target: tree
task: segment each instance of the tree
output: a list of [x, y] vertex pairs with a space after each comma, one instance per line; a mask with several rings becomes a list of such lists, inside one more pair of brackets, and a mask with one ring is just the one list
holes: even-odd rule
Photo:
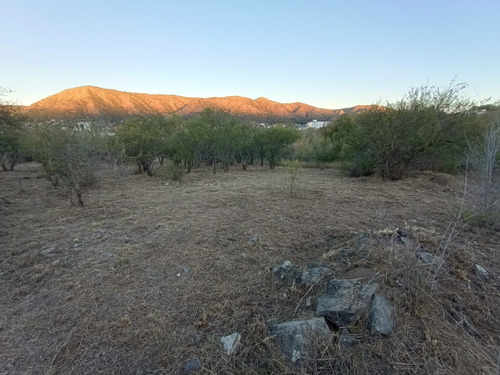
[[271, 128], [266, 129], [259, 134], [260, 138], [259, 140], [264, 152], [264, 154], [268, 161], [271, 169], [275, 168], [278, 162], [290, 152], [290, 146], [300, 138], [298, 131], [292, 128], [284, 126], [276, 126]]
[[181, 120], [178, 118], [166, 118], [162, 116], [154, 116], [152, 117], [137, 117], [129, 120], [118, 127], [116, 135], [117, 142], [122, 145], [125, 154], [139, 166], [139, 172], [146, 171], [149, 177], [154, 175], [154, 164], [157, 160], [162, 164], [164, 157], [171, 157], [174, 151], [172, 145], [169, 141], [175, 132], [181, 125]]
[[4, 171], [13, 171], [21, 156], [22, 142], [22, 138], [23, 134], [21, 126], [22, 120], [20, 113], [19, 107], [12, 104], [2, 99], [1, 97], [6, 95], [12, 91], [1, 87], [0, 88], [0, 162]]
[[214, 175], [216, 172], [217, 164], [221, 163], [224, 171], [228, 171], [229, 166], [235, 159], [238, 152], [243, 150], [246, 142], [244, 138], [247, 133], [247, 129], [249, 125], [232, 115], [229, 111], [218, 108], [206, 108], [203, 112], [194, 119], [186, 126], [187, 130], [186, 135], [190, 138], [189, 143], [195, 143], [200, 158], [209, 162], [212, 166]]
[[[56, 188], [60, 187], [70, 192], [71, 196], [75, 195], [80, 206], [84, 206], [83, 195], [84, 190], [95, 183], [95, 172], [98, 162], [103, 158], [105, 147], [105, 141], [104, 136], [97, 131], [93, 130], [79, 130], [70, 123], [66, 123], [64, 127], [59, 124], [46, 126], [38, 130], [38, 139], [37, 156], [47, 174]], [[73, 200], [71, 197], [71, 202], [73, 205]]]
[[409, 170], [419, 168], [453, 171], [462, 164], [466, 149], [466, 136], [475, 138], [477, 115], [471, 109], [474, 103], [462, 96], [465, 85], [452, 82], [449, 86], [443, 89], [433, 86], [425, 86], [411, 89], [402, 100], [394, 104], [389, 104], [385, 107], [375, 106], [354, 118], [354, 126], [345, 158], [350, 165], [351, 175], [359, 175], [378, 173], [383, 179], [397, 180], [403, 178]]
[[500, 111], [496, 111], [491, 114], [485, 114], [485, 124], [482, 130], [482, 135], [476, 144], [469, 143], [470, 150], [469, 157], [470, 166], [472, 170], [479, 178], [479, 201], [478, 208], [481, 217], [489, 220], [491, 224], [495, 223], [500, 215]]

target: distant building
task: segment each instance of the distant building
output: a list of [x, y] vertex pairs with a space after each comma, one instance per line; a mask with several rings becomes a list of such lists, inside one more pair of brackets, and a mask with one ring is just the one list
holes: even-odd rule
[[302, 130], [306, 129], [308, 128], [307, 124], [303, 123], [296, 123], [295, 126], [297, 129]]
[[331, 122], [329, 121], [320, 121], [314, 120], [312, 121], [307, 123], [307, 128], [314, 128], [316, 129], [321, 128], [326, 126]]
[[85, 122], [77, 122], [77, 129], [80, 130], [89, 130], [91, 127], [91, 122], [87, 122], [89, 121]]

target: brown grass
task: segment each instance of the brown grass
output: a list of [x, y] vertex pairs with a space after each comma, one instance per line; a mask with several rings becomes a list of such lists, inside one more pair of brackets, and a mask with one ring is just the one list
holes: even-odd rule
[[[463, 229], [453, 240], [453, 248], [446, 252], [447, 266], [439, 275], [437, 288], [430, 290], [428, 281], [434, 274], [415, 259], [416, 247], [439, 255], [441, 240], [452, 217], [449, 207], [460, 195], [460, 184], [450, 176], [424, 172], [400, 182], [385, 182], [372, 178], [348, 179], [335, 170], [304, 169], [299, 198], [289, 198], [279, 170], [257, 167], [212, 175], [210, 169], [197, 169], [176, 183], [162, 177], [162, 169], [154, 179], [143, 175], [120, 176], [121, 171], [102, 170], [98, 186], [84, 193], [85, 208], [70, 207], [68, 197], [51, 187], [37, 164], [23, 164], [15, 172], [1, 173], [0, 228], [0, 374], [144, 374], [179, 373], [183, 361], [197, 355], [203, 362], [202, 373], [293, 373], [269, 336], [268, 324], [291, 319], [313, 316], [315, 306], [306, 306], [303, 295], [314, 298], [323, 292], [324, 282], [309, 290], [276, 283], [268, 269], [286, 260], [303, 267], [309, 262], [320, 262], [332, 268], [336, 277], [367, 268], [378, 282], [386, 288], [398, 311], [396, 332], [389, 340], [369, 335], [361, 322], [350, 331], [361, 343], [351, 349], [339, 349], [335, 333], [316, 359], [309, 361], [304, 373], [387, 374], [494, 374], [500, 323], [498, 283], [499, 257], [499, 235], [479, 229]], [[223, 354], [219, 338], [237, 331], [242, 335], [240, 350], [230, 359]], [[341, 249], [354, 246], [360, 233], [371, 232], [369, 252], [344, 253]], [[405, 248], [395, 239], [395, 228], [405, 228], [411, 233], [412, 249]], [[491, 280], [483, 284], [471, 270], [475, 262], [490, 270]], [[478, 337], [458, 321], [462, 312], [480, 332]]]

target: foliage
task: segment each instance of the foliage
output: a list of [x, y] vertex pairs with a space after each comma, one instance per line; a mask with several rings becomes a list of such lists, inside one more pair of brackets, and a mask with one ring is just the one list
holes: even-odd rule
[[477, 113], [471, 110], [474, 103], [461, 96], [466, 85], [453, 83], [443, 89], [432, 86], [427, 86], [411, 89], [401, 101], [384, 107], [374, 106], [367, 111], [354, 117], [342, 116], [325, 131], [325, 137], [329, 138], [334, 145], [337, 157], [345, 163], [352, 176], [368, 175], [375, 173], [386, 179], [395, 180], [403, 178], [410, 169], [431, 169], [450, 172], [459, 168], [463, 163], [463, 157], [467, 147], [466, 138], [475, 139], [477, 135]]
[[285, 171], [285, 173], [283, 176], [284, 181], [288, 188], [289, 192], [289, 197], [294, 198], [292, 197], [297, 197], [298, 193], [298, 186], [300, 178], [302, 171], [302, 164], [299, 160], [296, 159], [292, 160], [288, 160], [283, 163], [283, 167]]
[[318, 167], [323, 168], [324, 163], [328, 163], [336, 160], [335, 150], [332, 142], [324, 136], [320, 130], [312, 129], [301, 131], [301, 139], [296, 143], [295, 148], [296, 154], [299, 159], [306, 162], [313, 162]]
[[39, 129], [38, 136], [37, 158], [42, 164], [47, 174], [55, 187], [61, 187], [69, 191], [77, 197], [78, 205], [84, 206], [82, 195], [85, 188], [92, 186], [95, 182], [95, 172], [99, 161], [103, 158], [106, 142], [103, 135], [94, 130], [79, 130], [69, 124], [63, 127], [58, 124]]
[[268, 161], [271, 169], [274, 169], [279, 161], [287, 156], [291, 150], [290, 146], [300, 138], [299, 134], [297, 130], [286, 126], [276, 126], [271, 128], [266, 129], [258, 134], [260, 143], [263, 150], [264, 154]]
[[155, 116], [151, 117], [138, 117], [127, 121], [118, 127], [116, 137], [118, 143], [122, 145], [124, 154], [139, 165], [139, 172], [146, 171], [149, 177], [154, 175], [154, 164], [157, 158], [161, 164], [165, 157], [171, 157], [175, 152], [175, 145], [169, 141], [174, 133], [181, 125], [181, 119], [174, 117], [170, 118], [166, 118], [162, 116]]
[[23, 133], [21, 125], [22, 118], [20, 114], [19, 107], [1, 99], [1, 97], [9, 93], [10, 90], [0, 87], [0, 161], [3, 171], [13, 171], [21, 156], [22, 150], [22, 145]]
[[471, 205], [476, 207], [476, 211], [472, 217], [476, 220], [494, 225], [500, 216], [500, 111], [485, 114], [486, 121], [482, 129], [482, 135], [475, 144], [469, 143], [470, 150], [468, 157], [469, 166], [474, 177], [477, 181], [472, 181], [468, 184], [472, 185], [476, 182], [477, 186], [469, 187], [472, 198]]

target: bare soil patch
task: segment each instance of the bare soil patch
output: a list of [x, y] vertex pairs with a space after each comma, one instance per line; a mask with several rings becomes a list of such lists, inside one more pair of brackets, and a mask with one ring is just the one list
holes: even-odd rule
[[[458, 374], [495, 373], [500, 325], [498, 274], [500, 267], [498, 234], [466, 227], [453, 236], [447, 268], [439, 275], [439, 290], [426, 296], [426, 285], [406, 286], [406, 297], [401, 297], [396, 281], [415, 280], [416, 254], [396, 246], [391, 236], [398, 227], [411, 232], [415, 245], [436, 253], [452, 219], [452, 209], [460, 195], [460, 180], [447, 175], [421, 173], [399, 182], [387, 182], [374, 178], [350, 179], [335, 170], [304, 169], [298, 198], [290, 198], [280, 170], [257, 167], [212, 175], [210, 169], [200, 168], [185, 176], [181, 183], [138, 175], [120, 176], [121, 171], [102, 170], [98, 185], [84, 194], [85, 208], [70, 207], [68, 197], [51, 186], [36, 163], [20, 165], [16, 172], [0, 173], [0, 217], [0, 374], [61, 374], [146, 374], [179, 373], [184, 361], [195, 356], [202, 360], [201, 373], [292, 373], [274, 345], [267, 329], [269, 323], [311, 316], [315, 307], [296, 306], [307, 291], [311, 297], [321, 293], [321, 284], [312, 292], [278, 284], [269, 269], [286, 260], [303, 267], [309, 262], [321, 262], [334, 270], [335, 277], [373, 275], [391, 291], [398, 311], [397, 332], [391, 339], [369, 338], [360, 327], [358, 338], [361, 343], [350, 352], [342, 351], [334, 343], [307, 373], [331, 373], [332, 369], [345, 373]], [[366, 232], [386, 234], [387, 241], [373, 242], [371, 256], [343, 259], [338, 251]], [[240, 350], [232, 357], [224, 356], [219, 339], [234, 332], [242, 334]], [[461, 310], [480, 333], [477, 338], [450, 316], [452, 311]], [[485, 284], [472, 271], [476, 262], [486, 268], [492, 277]]]

